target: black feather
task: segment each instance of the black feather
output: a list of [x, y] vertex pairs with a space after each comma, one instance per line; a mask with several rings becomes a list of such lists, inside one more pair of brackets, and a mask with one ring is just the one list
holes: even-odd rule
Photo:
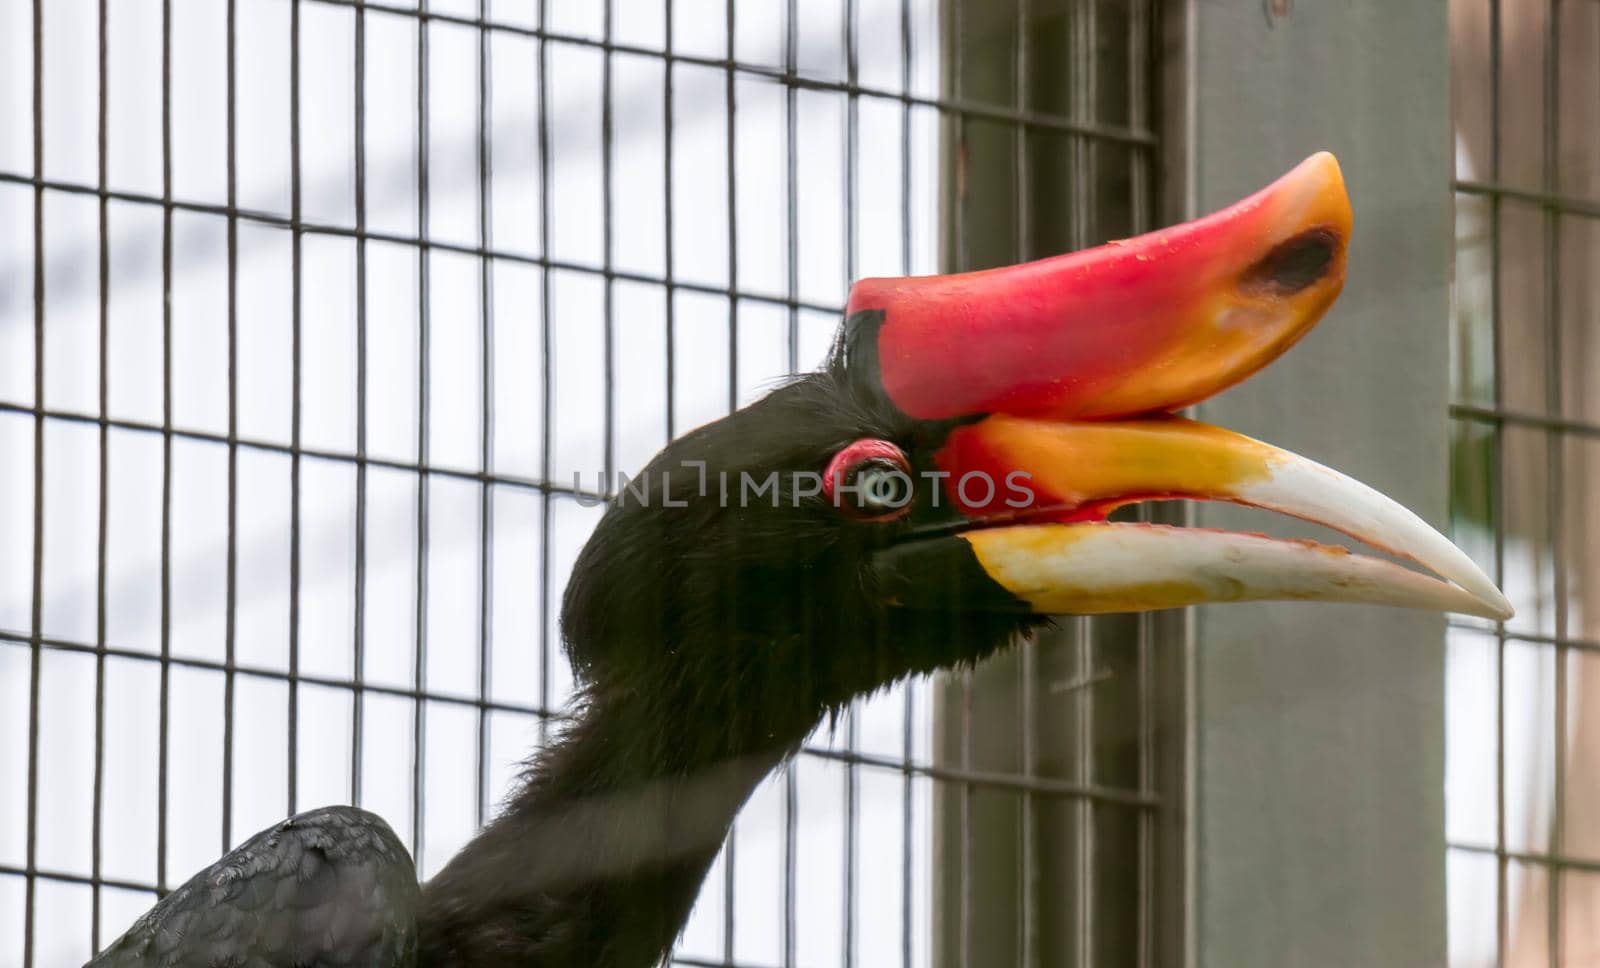
[[379, 817], [353, 807], [329, 807], [297, 815], [253, 837], [161, 900], [120, 938], [89, 963], [88, 968], [407, 968], [417, 963], [417, 932], [415, 921], [418, 887], [412, 859], [388, 825]]

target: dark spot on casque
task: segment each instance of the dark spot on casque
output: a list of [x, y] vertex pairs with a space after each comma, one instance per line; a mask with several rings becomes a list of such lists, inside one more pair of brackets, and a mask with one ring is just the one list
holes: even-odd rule
[[1247, 290], [1264, 290], [1276, 295], [1288, 296], [1300, 292], [1322, 279], [1334, 264], [1341, 244], [1341, 236], [1330, 227], [1321, 226], [1308, 229], [1281, 243], [1244, 273], [1241, 284]]

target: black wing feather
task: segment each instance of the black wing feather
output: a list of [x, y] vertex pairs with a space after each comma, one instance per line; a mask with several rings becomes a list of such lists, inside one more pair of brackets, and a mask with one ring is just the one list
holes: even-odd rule
[[416, 905], [419, 890], [411, 857], [387, 824], [377, 816], [352, 807], [331, 807], [300, 814], [256, 835], [158, 903], [85, 968], [411, 968], [417, 957]]

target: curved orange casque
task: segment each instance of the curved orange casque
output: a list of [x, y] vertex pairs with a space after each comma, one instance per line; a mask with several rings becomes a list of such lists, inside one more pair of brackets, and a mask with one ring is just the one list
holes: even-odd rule
[[1182, 409], [1246, 378], [1287, 350], [1320, 318], [1342, 290], [1352, 212], [1335, 157], [1320, 152], [1252, 196], [1210, 216], [1121, 242], [1016, 266], [947, 276], [865, 279], [853, 286], [846, 313], [881, 310], [876, 346], [880, 379], [889, 400], [913, 419], [941, 419], [995, 412], [1082, 420]]

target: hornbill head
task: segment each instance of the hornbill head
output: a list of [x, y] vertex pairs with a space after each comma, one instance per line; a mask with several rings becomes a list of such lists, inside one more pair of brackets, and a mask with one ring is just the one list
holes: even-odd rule
[[[833, 353], [824, 368], [670, 444], [613, 502], [577, 563], [562, 617], [575, 667], [589, 689], [624, 696], [668, 695], [701, 705], [742, 742], [796, 742], [820, 713], [909, 673], [976, 660], [1054, 615], [1134, 611], [1227, 601], [1297, 599], [1385, 604], [1506, 618], [1507, 599], [1468, 557], [1411, 511], [1338, 472], [1262, 442], [1175, 413], [1243, 380], [1295, 344], [1332, 304], [1343, 286], [1352, 216], [1339, 167], [1326, 153], [1311, 157], [1267, 188], [1216, 214], [1134, 239], [1018, 266], [948, 276], [863, 280], [854, 285]], [[1247, 534], [1107, 521], [1117, 507], [1152, 499], [1220, 500], [1256, 506], [1322, 524], [1434, 574], [1327, 545]]]

